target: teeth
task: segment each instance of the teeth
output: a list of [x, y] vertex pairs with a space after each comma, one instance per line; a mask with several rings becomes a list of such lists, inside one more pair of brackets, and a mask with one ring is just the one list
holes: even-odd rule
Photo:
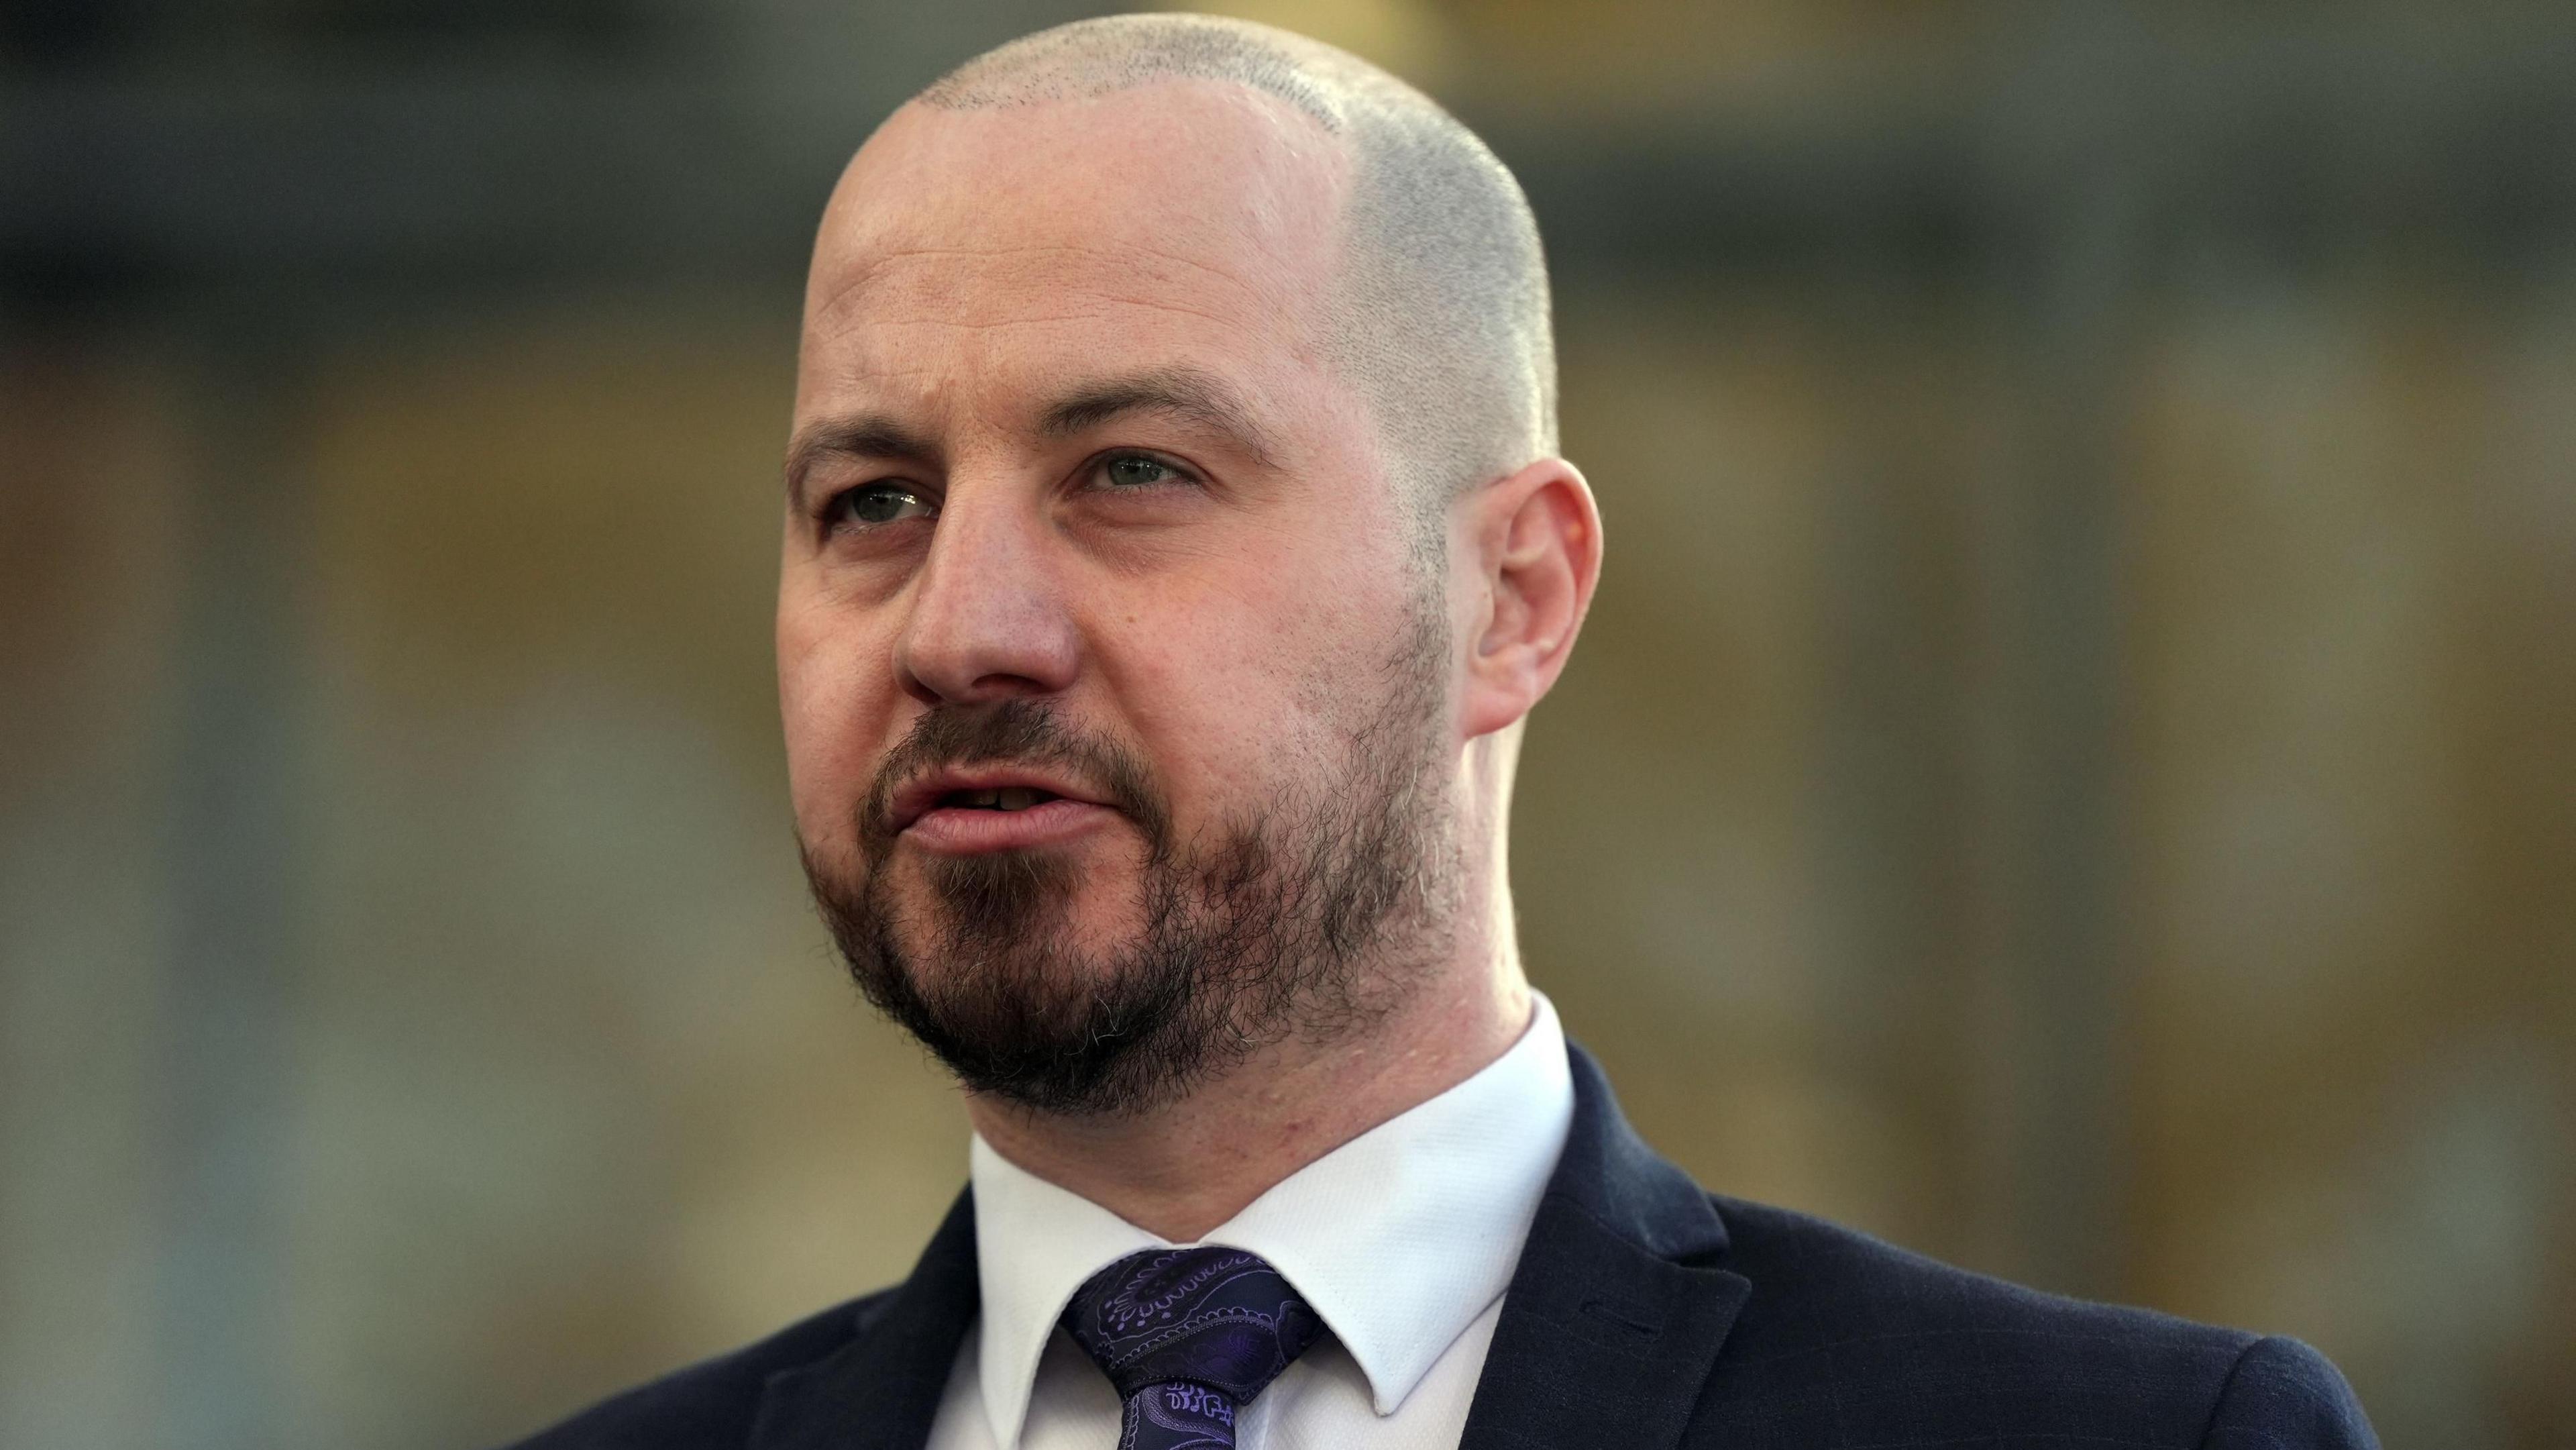
[[1020, 787], [993, 788], [958, 790], [945, 798], [944, 803], [953, 807], [1010, 811], [1024, 810], [1042, 801], [1054, 798], [1051, 793], [1036, 788]]

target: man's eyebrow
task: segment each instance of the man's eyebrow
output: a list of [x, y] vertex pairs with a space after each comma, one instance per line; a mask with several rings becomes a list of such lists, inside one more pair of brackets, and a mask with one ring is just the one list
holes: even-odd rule
[[1084, 385], [1060, 399], [1042, 414], [1040, 430], [1050, 436], [1065, 437], [1079, 434], [1127, 414], [1144, 411], [1170, 414], [1217, 431], [1233, 441], [1259, 466], [1273, 466], [1273, 451], [1268, 434], [1239, 393], [1221, 378], [1200, 368], [1178, 365]]
[[819, 420], [798, 431], [790, 445], [784, 465], [784, 481], [791, 498], [800, 501], [806, 472], [822, 459], [833, 456], [901, 461], [936, 467], [939, 461], [937, 446], [886, 414], [866, 413]]

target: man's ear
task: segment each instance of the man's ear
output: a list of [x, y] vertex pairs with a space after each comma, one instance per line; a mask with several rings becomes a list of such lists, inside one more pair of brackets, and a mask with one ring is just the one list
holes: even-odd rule
[[1563, 668], [1598, 581], [1602, 547], [1599, 514], [1589, 486], [1575, 466], [1559, 457], [1540, 459], [1460, 500], [1465, 541], [1477, 573], [1474, 581], [1480, 612], [1467, 665], [1462, 706], [1462, 728], [1472, 738], [1506, 728], [1523, 717], [1552, 686]]

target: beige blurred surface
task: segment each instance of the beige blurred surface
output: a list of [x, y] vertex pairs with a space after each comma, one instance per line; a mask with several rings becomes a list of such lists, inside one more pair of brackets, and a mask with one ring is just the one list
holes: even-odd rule
[[[1937, 218], [1923, 254], [1773, 245], [1758, 207], [1700, 250], [1618, 242], [1618, 219], [1556, 214], [1565, 443], [1603, 499], [1608, 572], [1575, 664], [1530, 730], [1512, 851], [1529, 964], [1653, 1141], [1715, 1189], [1816, 1211], [1970, 1266], [2311, 1340], [2346, 1368], [2390, 1445], [2558, 1447], [2576, 1423], [2576, 225], [2440, 211], [2265, 251], [2153, 144], [2116, 132], [2154, 201], [2049, 168], [2051, 87], [2037, 11], [1964, 5], [1332, 4], [1247, 8], [1402, 66], [1514, 150], [1517, 138], [1735, 138], [1792, 179], [1742, 173], [1744, 195], [1801, 197], [1807, 141], [1980, 116], [1982, 181], [1898, 143], [1895, 187], [1985, 197], [2037, 166], [2034, 241], [1964, 267]], [[796, 286], [776, 247], [739, 266], [567, 265], [544, 283], [364, 281], [288, 326], [272, 293], [11, 314], [0, 418], [0, 1446], [449, 1445], [493, 1440], [901, 1275], [964, 1176], [964, 1120], [937, 1072], [854, 1000], [803, 901], [784, 800], [767, 637]], [[2335, 148], [2414, 144], [2398, 105], [2374, 140], [2293, 61], [2346, 44], [2402, 75], [2434, 11], [2390, 8], [2336, 40], [2290, 14], [2184, 7], [2147, 26], [2155, 96], [2242, 86], [2273, 138], [2322, 127], [2320, 196], [2379, 174]], [[866, 48], [879, 14], [773, 4], [708, 27], [751, 81]], [[981, 45], [1057, 16], [996, 6], [871, 62], [887, 102]], [[2576, 57], [2554, 11], [2496, 4], [2445, 32], [2453, 49]], [[628, 54], [576, 27], [506, 64], [588, 77]], [[2432, 66], [2411, 106], [2474, 74]], [[845, 152], [873, 113], [807, 147]]]

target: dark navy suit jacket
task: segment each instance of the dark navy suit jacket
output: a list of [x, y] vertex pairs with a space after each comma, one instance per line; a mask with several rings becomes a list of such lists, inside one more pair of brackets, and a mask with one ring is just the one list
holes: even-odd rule
[[[1812, 1218], [1706, 1194], [1629, 1130], [1596, 1064], [1575, 1049], [1573, 1127], [1509, 1288], [1462, 1438], [1462, 1450], [1898, 1450], [1972, 1446], [2079, 1450], [2345, 1450], [2377, 1443], [2349, 1389], [2330, 1363], [2300, 1342], [2204, 1326], [2152, 1312], [2070, 1301], [1951, 1268]], [[522, 1444], [525, 1450], [920, 1450], [979, 1296], [972, 1212], [961, 1196], [904, 1284], [810, 1318], [758, 1344], [626, 1392]]]

